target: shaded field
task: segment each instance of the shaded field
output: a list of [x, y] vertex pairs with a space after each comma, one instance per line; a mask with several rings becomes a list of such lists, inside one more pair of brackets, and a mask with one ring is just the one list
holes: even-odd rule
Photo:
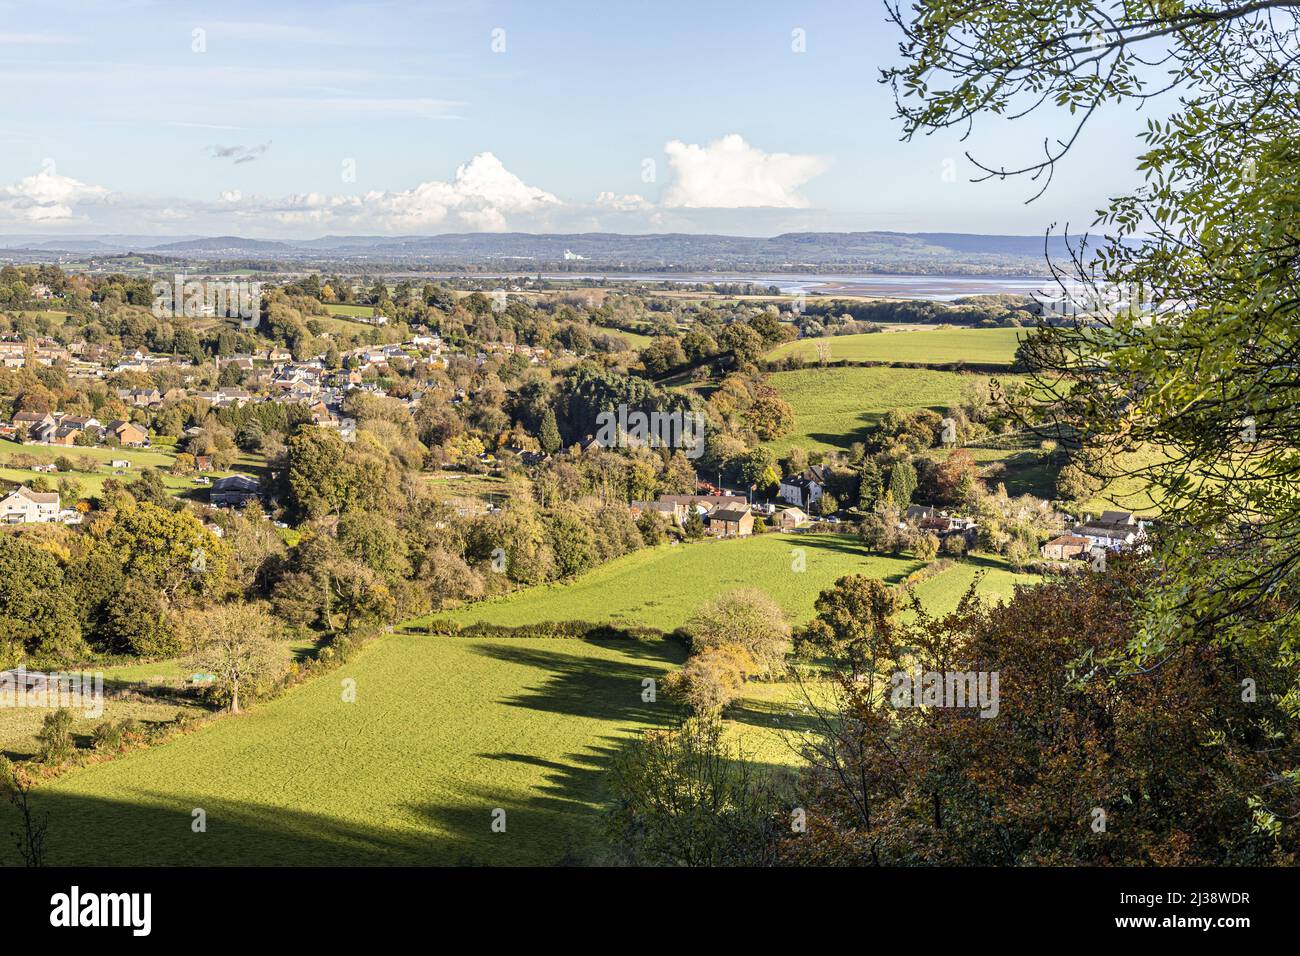
[[[50, 813], [49, 856], [52, 864], [278, 865], [289, 864], [542, 864], [591, 860], [603, 843], [604, 772], [610, 755], [634, 733], [669, 718], [670, 704], [642, 702], [642, 679], [660, 676], [685, 656], [676, 642], [432, 638], [400, 634], [370, 648], [345, 667], [254, 709], [160, 746], [72, 773], [37, 790], [38, 808]], [[206, 811], [207, 833], [191, 832], [192, 812]], [[493, 810], [505, 811], [506, 832], [491, 831]], [[356, 702], [342, 701], [344, 679], [356, 681]]]
[[820, 360], [819, 347], [827, 350], [826, 361], [869, 361], [938, 364], [961, 362], [976, 364], [1011, 364], [1020, 337], [1025, 334], [1025, 330], [1012, 328], [982, 329], [942, 327], [934, 329], [895, 331], [804, 339], [776, 346], [766, 357], [772, 359], [794, 356], [807, 361]]

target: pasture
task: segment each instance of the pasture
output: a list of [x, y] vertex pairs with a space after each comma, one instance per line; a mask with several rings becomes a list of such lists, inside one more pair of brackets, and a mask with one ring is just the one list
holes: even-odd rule
[[[52, 487], [63, 477], [77, 484], [83, 495], [100, 495], [105, 479], [113, 478], [125, 484], [137, 479], [147, 468], [155, 468], [171, 495], [207, 501], [207, 487], [193, 482], [193, 476], [174, 476], [169, 472], [176, 458], [171, 445], [156, 444], [147, 449], [63, 446], [17, 443], [0, 438], [0, 482], [27, 484], [38, 478], [45, 479]], [[259, 455], [241, 452], [230, 470], [208, 472], [204, 475], [212, 480], [236, 473], [263, 476], [266, 470], [265, 460]], [[52, 462], [59, 458], [67, 458], [79, 467], [68, 472], [35, 472], [27, 468], [14, 467], [11, 462], [15, 456], [26, 456], [43, 463]], [[81, 458], [93, 459], [97, 464], [93, 471], [80, 470]], [[116, 470], [110, 463], [115, 460], [130, 461], [130, 467]], [[64, 507], [71, 507], [71, 502], [64, 502]]]
[[[238, 716], [225, 718], [164, 744], [71, 772], [37, 789], [32, 802], [49, 817], [49, 863], [57, 865], [527, 864], [598, 863], [608, 859], [602, 816], [609, 799], [604, 772], [612, 755], [634, 735], [677, 714], [670, 700], [643, 701], [643, 679], [660, 677], [685, 659], [685, 648], [676, 640], [427, 637], [416, 626], [370, 645], [349, 663]], [[816, 593], [842, 574], [858, 572], [896, 580], [919, 565], [914, 559], [866, 555], [850, 536], [809, 533], [665, 546], [627, 555], [565, 586], [531, 589], [456, 613], [456, 619], [512, 624], [579, 618], [676, 627], [709, 596], [750, 585], [771, 593], [795, 622], [808, 618]], [[799, 733], [810, 726], [792, 684], [751, 685], [727, 716], [732, 737], [770, 766], [792, 766]], [[954, 604], [982, 563], [990, 568], [985, 590], [991, 596], [1006, 594], [1017, 579], [997, 562], [977, 560], [922, 584], [918, 591], [937, 611]], [[164, 678], [172, 673], [165, 663], [123, 668], [120, 678]], [[206, 813], [206, 833], [191, 830], [194, 809]], [[505, 832], [492, 831], [493, 811], [504, 811]], [[355, 681], [355, 701], [344, 700], [345, 681]], [[797, 549], [803, 549], [804, 571], [793, 570]], [[0, 826], [12, 823], [6, 806], [0, 808]]]
[[[237, 717], [230, 717], [166, 744], [75, 771], [39, 789], [32, 801], [49, 816], [49, 862], [59, 865], [495, 864], [512, 865], [599, 861], [606, 759], [633, 734], [668, 718], [670, 704], [641, 702], [642, 679], [660, 676], [685, 656], [676, 642], [432, 638], [407, 633], [385, 639], [342, 668]], [[191, 831], [193, 809], [206, 812], [207, 833]], [[342, 700], [341, 681], [355, 680], [355, 702]], [[493, 810], [505, 811], [505, 833], [491, 830]], [[9, 825], [7, 804], [0, 816]]]
[[[705, 539], [690, 544], [658, 546], [618, 558], [568, 583], [531, 588], [440, 615], [464, 626], [481, 622], [517, 627], [549, 621], [579, 620], [654, 627], [666, 631], [683, 626], [698, 606], [727, 591], [748, 587], [760, 589], [780, 605], [792, 623], [803, 623], [811, 617], [816, 596], [846, 574], [863, 574], [896, 584], [923, 563], [907, 555], [895, 557], [867, 553], [852, 535], [829, 533], [773, 533], [742, 539]], [[940, 612], [952, 609], [980, 566], [988, 571], [979, 592], [993, 600], [1009, 596], [1015, 583], [1031, 580], [1029, 576], [1013, 574], [999, 559], [987, 558], [970, 565], [961, 563], [916, 589], [927, 605]], [[427, 616], [408, 625], [415, 631], [428, 624]], [[953, 574], [952, 584], [942, 583]]]
[[960, 362], [976, 364], [1000, 364], [1011, 366], [1020, 336], [1026, 335], [1026, 330], [1014, 328], [969, 328], [945, 326], [931, 329], [882, 332], [797, 340], [777, 346], [766, 357], [774, 360], [791, 356], [811, 362], [820, 360], [819, 347], [827, 350], [826, 361], [863, 361], [913, 363], [936, 365]]
[[792, 407], [795, 419], [794, 432], [767, 444], [780, 456], [787, 454], [792, 446], [801, 446], [810, 452], [846, 450], [856, 441], [864, 441], [868, 432], [888, 410], [928, 408], [941, 413], [961, 401], [968, 386], [986, 376], [926, 369], [876, 367], [842, 367], [838, 368], [813, 368], [771, 373], [768, 381]]
[[[511, 626], [570, 620], [642, 625], [669, 631], [683, 625], [698, 606], [724, 592], [745, 587], [758, 588], [772, 597], [795, 622], [809, 618], [816, 595], [844, 574], [861, 573], [895, 582], [920, 565], [912, 559], [868, 555], [851, 536], [831, 534], [795, 534], [771, 533], [748, 539], [707, 540], [642, 550], [605, 564], [569, 583], [540, 586], [476, 604], [443, 616], [463, 625], [482, 622]], [[804, 572], [795, 571], [796, 551], [803, 551]]]

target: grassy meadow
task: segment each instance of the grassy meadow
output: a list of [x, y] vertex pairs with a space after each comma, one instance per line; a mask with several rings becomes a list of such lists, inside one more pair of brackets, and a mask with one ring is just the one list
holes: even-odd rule
[[808, 361], [819, 361], [818, 345], [829, 348], [826, 361], [864, 361], [939, 364], [962, 362], [977, 364], [1011, 364], [1020, 338], [1026, 330], [1013, 328], [977, 329], [945, 326], [931, 329], [881, 332], [798, 340], [780, 345], [767, 354], [767, 358], [775, 359], [793, 356]]
[[941, 413], [962, 400], [966, 388], [974, 381], [989, 377], [937, 370], [879, 367], [842, 367], [838, 368], [812, 368], [771, 373], [767, 380], [793, 408], [795, 418], [794, 432], [768, 444], [779, 456], [787, 454], [791, 446], [801, 446], [810, 452], [846, 450], [856, 441], [862, 441], [885, 413], [894, 409], [910, 410], [928, 408]]
[[[61, 478], [67, 478], [77, 483], [84, 495], [99, 495], [107, 478], [114, 478], [121, 482], [132, 482], [147, 468], [155, 468], [170, 493], [177, 496], [196, 497], [206, 501], [208, 486], [196, 483], [193, 476], [175, 476], [169, 473], [176, 458], [171, 446], [156, 444], [148, 449], [34, 445], [0, 439], [0, 481], [26, 485], [38, 478], [43, 478], [53, 486]], [[10, 463], [14, 455], [24, 455], [43, 462], [51, 462], [63, 456], [76, 463], [83, 457], [94, 459], [99, 465], [94, 472], [73, 471], [56, 473], [34, 472], [29, 469], [12, 467]], [[259, 456], [241, 452], [230, 470], [203, 473], [212, 480], [236, 473], [250, 474], [255, 477], [263, 475], [266, 469], [265, 460]], [[132, 464], [119, 475], [110, 463], [115, 460], [125, 460]], [[70, 507], [72, 502], [64, 502], [64, 507]]]
[[[642, 681], [680, 663], [685, 651], [675, 642], [431, 638], [407, 633], [385, 639], [342, 668], [239, 716], [225, 719], [166, 744], [76, 771], [40, 788], [33, 801], [49, 815], [49, 857], [54, 865], [138, 864], [175, 865], [403, 864], [543, 864], [596, 859], [602, 842], [603, 772], [608, 757], [635, 732], [668, 718], [670, 704], [641, 702]], [[197, 807], [207, 814], [207, 833], [191, 832], [191, 813]], [[494, 834], [490, 827], [493, 809], [505, 810], [506, 832]], [[356, 680], [356, 702], [342, 701], [342, 680]]]
[[[33, 799], [40, 811], [50, 813], [49, 855], [51, 864], [262, 865], [315, 864], [536, 864], [603, 861], [607, 853], [603, 827], [608, 760], [631, 736], [676, 715], [671, 701], [643, 702], [642, 680], [658, 678], [684, 660], [685, 648], [674, 640], [427, 637], [414, 625], [367, 648], [348, 664], [236, 717], [228, 717], [164, 744], [74, 771], [39, 788]], [[815, 595], [844, 573], [870, 573], [894, 582], [919, 565], [911, 558], [868, 555], [845, 534], [770, 534], [747, 539], [664, 546], [619, 558], [566, 586], [536, 588], [461, 610], [455, 618], [509, 624], [579, 618], [676, 627], [702, 602], [727, 589], [754, 585], [773, 595], [794, 622], [808, 618]], [[729, 733], [762, 763], [788, 767], [796, 763], [799, 734], [811, 727], [795, 683], [752, 684], [727, 714]], [[982, 591], [991, 598], [1005, 596], [1021, 578], [993, 559], [960, 563], [916, 589], [936, 612], [954, 605], [978, 570], [988, 570]], [[114, 677], [159, 680], [173, 676], [166, 663], [133, 665]], [[206, 811], [207, 833], [191, 832], [192, 810]], [[493, 833], [490, 824], [494, 809], [506, 811], [506, 833]], [[356, 701], [343, 701], [343, 681], [355, 680]], [[803, 549], [804, 572], [793, 571], [794, 549]]]
[[[542, 586], [476, 604], [444, 616], [463, 625], [482, 622], [513, 626], [569, 620], [645, 625], [668, 631], [683, 625], [698, 606], [724, 592], [744, 587], [756, 587], [771, 596], [795, 622], [809, 618], [816, 595], [844, 574], [861, 573], [895, 583], [920, 565], [914, 559], [868, 555], [852, 537], [844, 535], [771, 533], [747, 539], [707, 539], [688, 544], [645, 549], [612, 561], [568, 583]], [[804, 572], [792, 571], [796, 550], [803, 550]]]

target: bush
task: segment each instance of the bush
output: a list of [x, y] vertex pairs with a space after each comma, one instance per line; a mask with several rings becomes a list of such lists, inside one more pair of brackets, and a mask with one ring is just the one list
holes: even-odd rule
[[726, 644], [706, 649], [690, 658], [683, 668], [668, 675], [664, 681], [665, 691], [672, 697], [687, 705], [698, 715], [718, 714], [737, 697], [746, 678], [758, 669], [747, 649], [735, 644]]
[[753, 661], [757, 673], [767, 675], [784, 670], [784, 659], [791, 647], [791, 632], [781, 608], [766, 594], [758, 589], [748, 588], [728, 592], [700, 606], [685, 627], [695, 653], [726, 645], [737, 645], [746, 650]]
[[60, 708], [44, 717], [41, 731], [36, 736], [41, 745], [37, 755], [42, 762], [61, 763], [71, 758], [75, 752], [71, 729], [73, 718], [72, 712], [66, 708]]
[[92, 735], [93, 747], [95, 751], [103, 753], [115, 752], [121, 749], [123, 742], [122, 732], [118, 724], [112, 721], [104, 721], [95, 727]]

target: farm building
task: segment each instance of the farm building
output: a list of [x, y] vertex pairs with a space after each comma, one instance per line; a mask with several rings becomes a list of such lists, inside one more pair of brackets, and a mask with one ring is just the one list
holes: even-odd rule
[[800, 528], [809, 523], [809, 516], [801, 509], [797, 507], [791, 507], [783, 510], [776, 517], [777, 524], [783, 530], [792, 530]]

